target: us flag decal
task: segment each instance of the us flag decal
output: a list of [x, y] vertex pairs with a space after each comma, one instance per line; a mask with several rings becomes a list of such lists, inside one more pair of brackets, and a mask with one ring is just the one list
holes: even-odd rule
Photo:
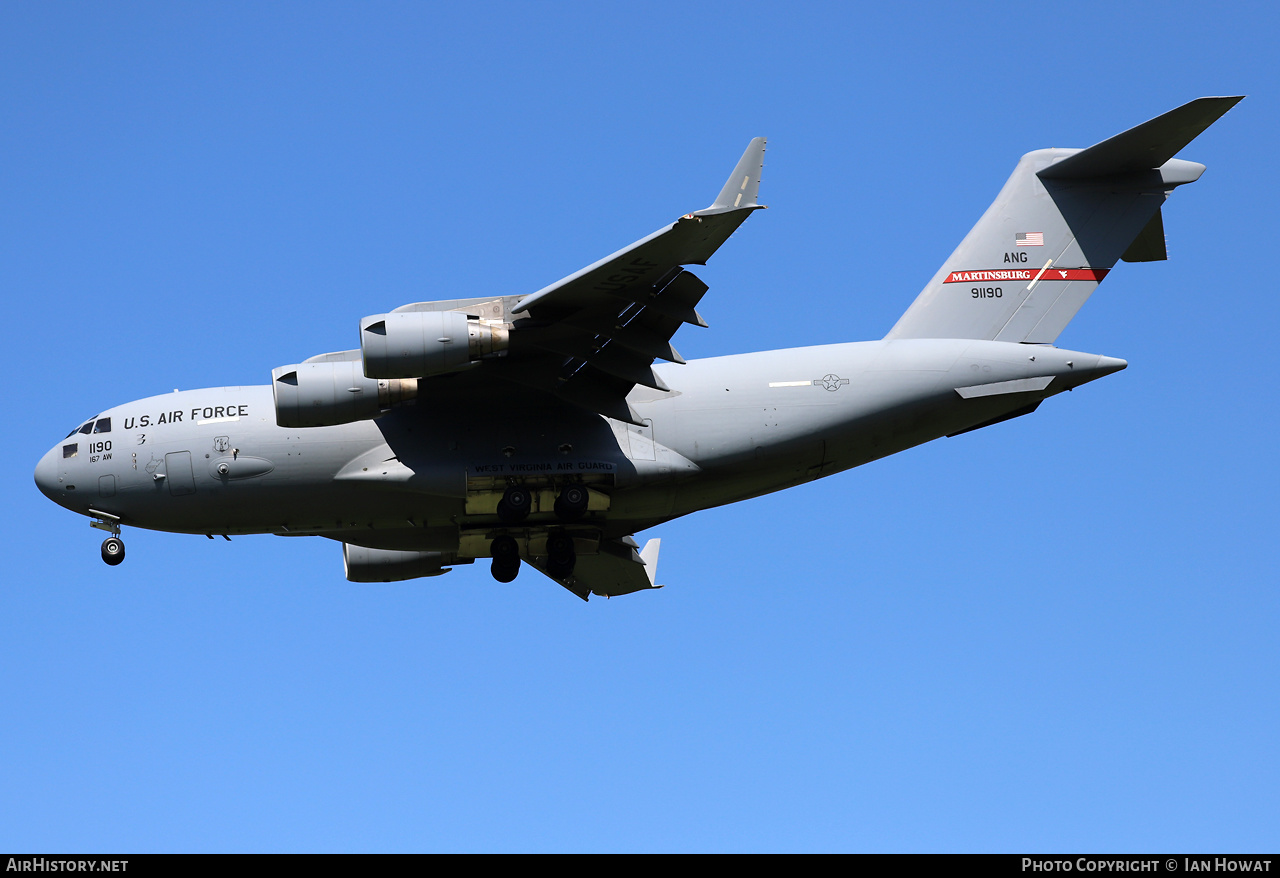
[[1020, 247], [1027, 246], [1044, 246], [1043, 232], [1021, 232], [1015, 234], [1015, 244]]

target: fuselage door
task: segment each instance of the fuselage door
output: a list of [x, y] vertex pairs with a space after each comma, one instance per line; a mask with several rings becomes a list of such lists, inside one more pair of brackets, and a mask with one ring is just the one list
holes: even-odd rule
[[196, 492], [190, 451], [166, 453], [166, 477], [171, 495], [178, 496], [191, 494]]
[[644, 426], [628, 425], [628, 432], [630, 456], [633, 460], [645, 460], [652, 461], [656, 459], [656, 450], [654, 444], [653, 423], [652, 419], [644, 419]]

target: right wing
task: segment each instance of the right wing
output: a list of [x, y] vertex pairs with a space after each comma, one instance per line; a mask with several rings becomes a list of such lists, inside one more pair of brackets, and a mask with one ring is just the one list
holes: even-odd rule
[[520, 300], [513, 311], [519, 313], [528, 311], [532, 316], [578, 310], [598, 305], [610, 295], [626, 298], [625, 292], [645, 292], [672, 268], [686, 264], [704, 264], [751, 212], [762, 207], [757, 202], [766, 138], [755, 138], [750, 143], [716, 200], [708, 208], [685, 215], [675, 222], [604, 258]]
[[716, 200], [707, 208], [686, 215], [629, 246], [516, 302], [507, 367], [494, 370], [498, 377], [552, 393], [569, 402], [622, 421], [642, 423], [624, 399], [636, 383], [666, 391], [667, 387], [651, 368], [655, 359], [684, 363], [669, 341], [682, 324], [708, 325], [694, 308], [708, 288], [682, 265], [704, 264], [752, 212], [764, 206], [757, 203], [766, 140], [752, 140]]
[[[752, 212], [763, 207], [757, 202], [766, 143], [764, 137], [752, 140], [714, 202], [705, 209], [690, 213], [627, 247], [536, 292], [525, 296], [413, 303], [394, 311], [460, 311], [478, 320], [503, 325], [507, 333], [502, 354], [473, 363], [477, 367], [449, 376], [456, 378], [465, 373], [467, 386], [493, 393], [498, 383], [541, 391], [572, 405], [638, 426], [644, 422], [625, 400], [637, 383], [662, 391], [669, 389], [651, 367], [655, 359], [684, 363], [669, 341], [682, 324], [708, 325], [695, 308], [708, 287], [682, 266], [705, 263]], [[349, 358], [359, 352], [339, 352], [318, 359]]]

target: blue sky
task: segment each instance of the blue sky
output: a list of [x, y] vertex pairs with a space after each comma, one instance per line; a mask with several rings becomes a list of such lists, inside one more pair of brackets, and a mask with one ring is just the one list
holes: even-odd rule
[[[1277, 240], [1277, 14], [1270, 4], [1036, 4], [977, 7], [908, 2], [891, 4], [157, 4], [5, 4], [0, 13], [0, 282], [8, 312], [10, 376], [0, 495], [12, 555], [0, 594], [0, 848], [36, 850], [237, 851], [1182, 851], [1271, 851], [1280, 837], [1280, 579], [1277, 575], [1275, 306], [1268, 254]], [[414, 300], [530, 292], [711, 201], [751, 136], [770, 137], [759, 212], [698, 273], [712, 287], [701, 308], [712, 328], [683, 330], [675, 341], [686, 358], [881, 337], [992, 199], [1023, 151], [1087, 145], [1200, 95], [1250, 95], [1181, 155], [1210, 169], [1165, 206], [1169, 262], [1118, 266], [1058, 341], [1062, 346], [1127, 358], [1131, 367], [1007, 424], [928, 445], [827, 480], [661, 526], [663, 591], [585, 605], [533, 574], [499, 587], [480, 564], [437, 579], [370, 587], [345, 582], [337, 544], [266, 536], [223, 541], [129, 530], [127, 563], [110, 570], [97, 557], [101, 533], [39, 495], [30, 473], [44, 450], [99, 408], [177, 388], [266, 382], [273, 367], [354, 344], [359, 318]]]

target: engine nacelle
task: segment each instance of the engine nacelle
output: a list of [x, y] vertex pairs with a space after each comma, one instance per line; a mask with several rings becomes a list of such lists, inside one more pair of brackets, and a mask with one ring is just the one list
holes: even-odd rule
[[359, 360], [307, 363], [279, 367], [273, 370], [272, 381], [277, 425], [287, 428], [329, 426], [376, 418], [393, 408], [413, 400], [417, 394], [417, 380], [382, 380], [367, 378], [362, 374]]
[[507, 350], [509, 332], [504, 328], [468, 318], [464, 313], [452, 311], [408, 311], [374, 315], [364, 318], [359, 326], [364, 376], [382, 379], [424, 377], [451, 371], [487, 356]]
[[368, 548], [343, 543], [344, 569], [348, 581], [365, 583], [401, 581], [415, 578], [435, 576], [448, 572], [442, 565], [447, 562], [442, 552], [388, 550]]

